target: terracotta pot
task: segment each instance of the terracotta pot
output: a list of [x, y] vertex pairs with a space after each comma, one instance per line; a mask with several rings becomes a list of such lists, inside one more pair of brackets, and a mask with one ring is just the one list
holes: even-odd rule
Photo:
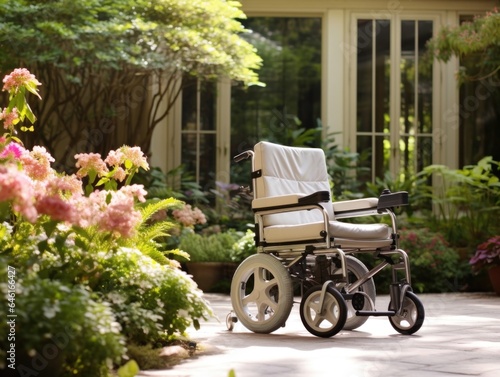
[[202, 291], [208, 291], [217, 283], [224, 277], [224, 263], [220, 262], [187, 262], [186, 265], [188, 274], [192, 275], [194, 280]]
[[500, 266], [494, 266], [488, 270], [489, 277], [494, 291], [495, 291], [497, 295], [500, 295]]

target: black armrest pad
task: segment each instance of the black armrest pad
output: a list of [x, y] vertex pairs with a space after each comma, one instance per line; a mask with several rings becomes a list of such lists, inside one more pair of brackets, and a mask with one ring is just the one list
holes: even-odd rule
[[330, 199], [330, 193], [327, 191], [319, 191], [304, 197], [298, 199], [298, 203], [302, 205], [315, 204], [322, 202], [328, 202]]
[[383, 194], [379, 196], [378, 204], [377, 209], [383, 209], [407, 205], [409, 204], [408, 192], [403, 191], [393, 193]]

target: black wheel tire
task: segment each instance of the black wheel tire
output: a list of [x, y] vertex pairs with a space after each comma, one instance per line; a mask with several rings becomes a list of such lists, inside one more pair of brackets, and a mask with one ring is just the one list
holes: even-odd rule
[[[407, 291], [403, 300], [403, 310], [402, 314], [389, 317], [389, 320], [393, 328], [398, 332], [404, 335], [410, 335], [418, 331], [423, 324], [425, 316], [424, 306], [418, 297], [412, 291]], [[391, 302], [388, 307], [391, 308]]]
[[319, 337], [328, 338], [333, 336], [343, 329], [347, 318], [347, 307], [344, 299], [340, 292], [331, 285], [328, 286], [325, 293], [324, 309], [321, 313], [317, 313], [322, 290], [322, 286], [318, 285], [309, 289], [304, 295], [301, 301], [300, 308], [300, 317], [305, 328], [312, 334]]

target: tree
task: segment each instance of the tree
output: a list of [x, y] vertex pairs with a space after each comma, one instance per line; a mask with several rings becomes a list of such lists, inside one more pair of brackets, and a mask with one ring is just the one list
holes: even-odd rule
[[[462, 166], [476, 164], [485, 156], [492, 156], [497, 162], [500, 158], [500, 152], [498, 145], [500, 138], [500, 47], [500, 14], [496, 8], [480, 16], [473, 17], [469, 22], [463, 22], [457, 27], [444, 27], [428, 44], [430, 57], [446, 62], [453, 56], [459, 58], [460, 67], [457, 73], [458, 83], [460, 87], [459, 122], [460, 142], [460, 162]], [[500, 176], [500, 171], [495, 168], [495, 174]]]
[[496, 8], [492, 11], [487, 13], [483, 16], [477, 16], [470, 22], [465, 22], [458, 26], [453, 28], [445, 26], [440, 31], [437, 36], [431, 39], [428, 44], [430, 53], [439, 60], [446, 62], [453, 56], [461, 58], [461, 67], [459, 73], [460, 82], [468, 80], [480, 80], [496, 74], [500, 71], [500, 14]]
[[73, 165], [73, 154], [85, 151], [105, 153], [124, 144], [139, 146], [148, 154], [153, 130], [167, 115], [180, 92], [184, 75], [193, 75], [207, 80], [223, 75], [248, 85], [259, 83], [256, 71], [262, 63], [253, 46], [240, 37], [246, 31], [238, 20], [245, 17], [238, 2], [226, 0], [5, 0], [0, 5], [0, 70], [6, 71], [19, 66], [25, 66], [45, 83], [41, 90], [44, 101], [35, 104], [34, 112], [39, 115], [42, 131], [28, 135], [28, 147], [37, 144], [46, 146], [66, 168]]

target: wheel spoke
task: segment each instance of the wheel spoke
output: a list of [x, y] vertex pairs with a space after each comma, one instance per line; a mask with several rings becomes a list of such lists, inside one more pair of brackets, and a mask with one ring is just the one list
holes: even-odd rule
[[315, 328], [320, 328], [321, 325], [325, 319], [325, 317], [323, 315], [319, 314], [316, 313], [316, 315], [313, 320], [313, 326], [317, 327]]
[[253, 303], [257, 309], [253, 317], [258, 321], [263, 321], [271, 313], [278, 310], [278, 304], [272, 290], [274, 289], [278, 290], [278, 284], [277, 279], [273, 278], [269, 280], [265, 276], [270, 274], [268, 270], [260, 267], [257, 267], [252, 270], [250, 274], [254, 276], [254, 287], [251, 293], [244, 297], [243, 296], [242, 302], [243, 306], [248, 308]]
[[337, 302], [333, 297], [327, 296], [328, 301], [325, 301], [325, 305], [326, 309], [325, 316], [324, 316], [327, 321], [333, 325], [335, 325], [339, 320], [339, 310], [340, 310]]

